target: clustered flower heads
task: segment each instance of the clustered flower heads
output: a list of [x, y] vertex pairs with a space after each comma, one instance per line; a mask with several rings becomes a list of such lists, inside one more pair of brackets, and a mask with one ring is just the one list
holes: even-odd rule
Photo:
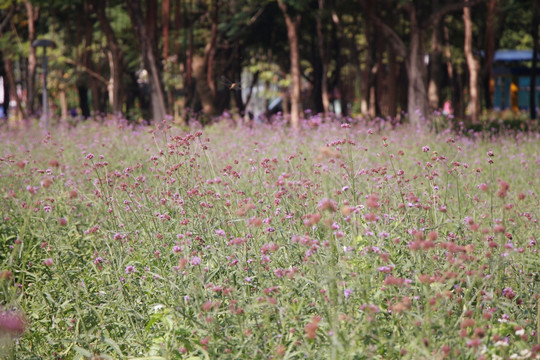
[[537, 135], [524, 133], [485, 141], [480, 135], [429, 134], [404, 126], [386, 132], [384, 120], [352, 120], [338, 125], [313, 114], [297, 133], [277, 124], [230, 128], [224, 124], [186, 130], [165, 122], [152, 128], [129, 126], [125, 123], [83, 124], [45, 136], [44, 142], [26, 142], [28, 134], [0, 134], [5, 147], [0, 154], [0, 191], [2, 198], [0, 233], [0, 290], [2, 303], [17, 306], [0, 310], [0, 332], [8, 335], [20, 357], [74, 357], [247, 358], [251, 357], [286, 358], [376, 358], [497, 359], [537, 357], [540, 353], [537, 330], [538, 284], [538, 193], [540, 178]]

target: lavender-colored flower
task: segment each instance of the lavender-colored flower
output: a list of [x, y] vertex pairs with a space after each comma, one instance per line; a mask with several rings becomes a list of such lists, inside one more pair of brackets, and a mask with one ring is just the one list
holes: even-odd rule
[[344, 295], [347, 300], [351, 295], [353, 291], [354, 290], [349, 289], [345, 289], [344, 291]]
[[132, 265], [128, 265], [125, 269], [125, 273], [129, 275], [130, 273], [134, 273], [136, 270], [134, 266]]
[[513, 299], [516, 295], [512, 288], [508, 287], [507, 287], [502, 290], [503, 297], [504, 296], [509, 299]]
[[224, 230], [220, 229], [219, 229], [215, 231], [216, 234], [220, 236], [225, 236], [226, 234]]
[[395, 266], [382, 266], [377, 268], [377, 270], [380, 272], [386, 273], [390, 273], [394, 267]]
[[197, 256], [193, 256], [191, 260], [190, 261], [191, 265], [196, 266], [201, 264], [201, 258]]

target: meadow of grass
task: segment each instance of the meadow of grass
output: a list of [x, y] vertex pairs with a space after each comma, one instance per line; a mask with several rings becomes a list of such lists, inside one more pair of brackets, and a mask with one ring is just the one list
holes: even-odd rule
[[402, 126], [392, 131], [373, 131], [366, 125], [323, 124], [293, 132], [282, 126], [231, 127], [224, 123], [188, 131], [172, 126], [132, 128], [117, 122], [98, 125], [87, 123], [71, 129], [56, 128], [48, 136], [37, 130], [1, 130], [0, 145], [0, 358], [17, 359], [540, 359], [540, 269], [539, 242], [540, 136], [531, 132], [494, 137], [479, 135], [460, 136], [446, 131], [437, 135]]

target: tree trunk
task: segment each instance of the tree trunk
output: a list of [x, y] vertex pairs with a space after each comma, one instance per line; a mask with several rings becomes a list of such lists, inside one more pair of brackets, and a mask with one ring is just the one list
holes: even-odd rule
[[105, 35], [107, 43], [110, 74], [108, 85], [108, 90], [109, 100], [113, 112], [116, 116], [122, 112], [123, 98], [123, 52], [107, 17], [106, 16], [104, 2], [96, 0], [95, 5], [96, 14], [101, 28]]
[[491, 80], [492, 76], [493, 60], [495, 52], [496, 42], [495, 35], [496, 31], [495, 30], [496, 20], [495, 18], [497, 10], [497, 0], [487, 0], [487, 15], [485, 33], [485, 52], [483, 72], [482, 76], [483, 80], [484, 96], [485, 104], [486, 108], [491, 109], [492, 105]]
[[[9, 86], [10, 94], [10, 98], [14, 98], [16, 103], [16, 116], [17, 120], [21, 119], [24, 115], [23, 107], [22, 106], [22, 102], [17, 92], [16, 83], [14, 73], [13, 60], [9, 57], [4, 58], [5, 64], [5, 70]], [[9, 103], [6, 105], [9, 106]]]
[[67, 102], [66, 93], [64, 89], [60, 89], [59, 92], [59, 96], [61, 112], [61, 120], [64, 121], [67, 119], [68, 115]]
[[342, 55], [342, 41], [340, 40], [346, 38], [344, 29], [339, 15], [334, 9], [331, 14], [332, 20], [332, 28], [331, 35], [332, 49], [331, 51], [335, 60], [335, 65], [332, 76], [329, 79], [329, 87], [338, 90], [333, 103], [339, 102], [341, 114], [345, 114], [348, 110], [346, 97], [345, 84], [341, 79], [342, 75], [342, 70], [347, 66]]
[[[311, 85], [309, 108], [315, 113], [324, 113], [324, 108], [322, 100], [322, 73], [323, 71], [322, 60], [320, 56], [318, 41], [318, 35], [310, 38], [310, 44], [311, 52], [310, 57], [312, 60], [311, 62], [313, 70], [312, 72], [313, 76], [309, 79], [312, 84]], [[317, 34], [317, 24], [315, 20], [311, 33]]]
[[152, 39], [148, 33], [147, 26], [143, 21], [142, 11], [139, 1], [126, 0], [127, 7], [136, 35], [140, 48], [145, 67], [148, 72], [148, 83], [150, 91], [153, 121], [158, 123], [164, 120], [166, 115], [165, 99], [161, 82], [158, 61], [153, 51]]
[[451, 87], [451, 105], [453, 108], [454, 113], [453, 115], [459, 118], [463, 117], [462, 113], [460, 112], [462, 99], [462, 94], [460, 91], [457, 77], [454, 71], [452, 61], [452, 57], [450, 44], [448, 27], [443, 23], [443, 33], [445, 45], [444, 48], [444, 54], [446, 65], [448, 77]]
[[87, 15], [93, 11], [93, 4], [88, 0], [83, 1], [83, 9], [85, 16], [83, 23], [84, 25], [84, 41], [85, 47], [83, 51], [83, 60], [82, 64], [84, 68], [83, 71], [86, 71], [90, 76], [87, 77], [87, 81], [91, 96], [91, 107], [95, 116], [97, 113], [101, 111], [99, 100], [99, 84], [95, 77], [90, 74], [95, 74], [99, 73], [99, 69], [96, 69], [92, 58], [92, 49], [94, 22], [93, 18]]
[[205, 114], [209, 116], [213, 116], [217, 115], [217, 109], [215, 103], [215, 99], [208, 84], [206, 76], [206, 63], [204, 58], [200, 56], [196, 55], [192, 58], [193, 68], [193, 77], [194, 77], [197, 94], [201, 102], [202, 110]]
[[189, 107], [192, 103], [195, 96], [196, 90], [193, 85], [193, 72], [194, 64], [193, 66], [194, 48], [194, 27], [193, 20], [189, 18], [188, 23], [189, 23], [187, 51], [186, 52], [185, 75], [185, 82], [184, 86], [185, 100], [185, 108]]
[[182, 12], [182, 7], [181, 0], [174, 0], [174, 31], [173, 36], [177, 38], [174, 42], [174, 55], [179, 55], [180, 51], [180, 44], [181, 46], [182, 42], [180, 39], [182, 25], [183, 21]]
[[537, 119], [536, 102], [536, 82], [537, 64], [539, 48], [539, 38], [538, 31], [540, 20], [540, 7], [536, 1], [534, 1], [533, 12], [532, 28], [533, 46], [533, 56], [531, 72], [530, 81], [529, 105], [530, 109], [530, 119]]
[[289, 107], [290, 99], [290, 93], [286, 90], [281, 93], [282, 103], [282, 114], [285, 119], [289, 114], [290, 106]]
[[384, 59], [384, 54], [386, 49], [384, 36], [378, 32], [376, 39], [376, 52], [375, 57], [376, 61], [374, 77], [374, 97], [373, 101], [374, 109], [374, 116], [380, 116], [382, 117], [387, 115], [387, 92], [385, 88], [385, 83], [386, 77], [384, 73], [385, 68]]
[[362, 114], [369, 114], [371, 109], [370, 104], [370, 90], [372, 81], [372, 77], [373, 55], [375, 46], [373, 26], [370, 15], [366, 17], [365, 28], [366, 45], [365, 54], [365, 65], [363, 70], [362, 89], [361, 110]]
[[[37, 65], [36, 50], [35, 46], [29, 46], [28, 64], [27, 71], [27, 89], [26, 112], [26, 116], [29, 117], [34, 114], [35, 82], [36, 69]], [[35, 22], [37, 19], [39, 12], [39, 7], [33, 5], [30, 1], [26, 0], [25, 3], [28, 19], [28, 40], [29, 44], [33, 43], [35, 39]]]
[[218, 31], [218, 19], [219, 13], [218, 2], [217, 0], [213, 0], [212, 5], [210, 17], [211, 22], [210, 33], [210, 41], [206, 44], [204, 55], [205, 53], [206, 80], [209, 88], [214, 98], [216, 97], [216, 86], [213, 74], [213, 70], [214, 60], [216, 52], [216, 46]]
[[399, 73], [399, 69], [394, 49], [390, 46], [388, 46], [388, 71], [386, 79], [387, 89], [387, 115], [394, 119], [397, 114], [397, 94], [398, 86], [396, 86], [397, 80]]
[[382, 29], [398, 55], [404, 58], [408, 77], [408, 114], [411, 123], [418, 126], [425, 124], [429, 109], [429, 104], [427, 94], [427, 74], [426, 67], [424, 63], [425, 52], [423, 40], [426, 29], [431, 27], [439, 21], [446, 14], [452, 11], [460, 10], [479, 1], [477, 0], [472, 0], [464, 2], [449, 2], [440, 8], [433, 11], [427, 17], [423, 16], [419, 17], [420, 11], [420, 6], [418, 2], [406, 2], [401, 5], [407, 12], [409, 16], [409, 43], [408, 47], [393, 28], [379, 18], [372, 9], [378, 3], [373, 0], [363, 0], [362, 5], [366, 11], [369, 17], [375, 21], [377, 26]]
[[301, 94], [300, 56], [299, 51], [298, 26], [301, 20], [301, 15], [297, 14], [293, 19], [287, 10], [287, 6], [282, 0], [278, 0], [278, 4], [284, 16], [286, 24], [288, 41], [289, 41], [291, 84], [291, 112], [290, 116], [291, 120], [291, 126], [295, 129], [299, 129], [299, 124], [301, 108], [300, 98]]
[[325, 118], [328, 113], [330, 104], [328, 90], [328, 59], [326, 55], [322, 25], [322, 13], [324, 9], [324, 0], [318, 0], [319, 13], [316, 18], [317, 36], [317, 41], [319, 56], [321, 60], [321, 97], [323, 108], [323, 114]]
[[88, 99], [88, 89], [86, 85], [87, 84], [80, 84], [76, 86], [78, 87], [77, 88], [79, 100], [79, 104], [81, 111], [81, 113], [82, 117], [86, 119], [86, 118], [90, 117], [90, 109]]
[[480, 105], [478, 93], [478, 74], [479, 68], [477, 60], [474, 57], [472, 50], [472, 24], [470, 12], [470, 7], [464, 7], [463, 11], [463, 15], [465, 30], [465, 39], [464, 50], [469, 72], [470, 113], [472, 123], [477, 123], [480, 111]]
[[167, 61], [169, 54], [169, 30], [170, 8], [170, 0], [163, 0], [162, 5], [162, 26], [163, 48], [163, 60]]
[[431, 39], [431, 48], [429, 68], [428, 100], [429, 102], [430, 110], [433, 111], [441, 108], [441, 92], [440, 87], [442, 76], [442, 36], [443, 32], [442, 25], [442, 17], [438, 22], [434, 24]]
[[[146, 15], [144, 18], [144, 22], [147, 35], [150, 42], [152, 51], [155, 57], [159, 56], [158, 47], [158, 17], [158, 0], [145, 0], [142, 4], [146, 3]], [[141, 9], [141, 15], [144, 13]], [[136, 0], [134, 1], [140, 2], [140, 0]]]
[[416, 16], [416, 12], [414, 8], [410, 12], [410, 40], [408, 58], [406, 62], [408, 81], [408, 113], [410, 121], [413, 125], [420, 126], [426, 125], [426, 121], [429, 109], [426, 87], [427, 70], [424, 61], [425, 52], [423, 42], [423, 31], [419, 26]]
[[[170, 72], [173, 72], [172, 67], [177, 63], [172, 61], [171, 62], [169, 51], [169, 43], [170, 39], [169, 34], [170, 23], [171, 5], [170, 0], [163, 0], [162, 5], [162, 26], [163, 48], [163, 61], [165, 65], [165, 69]], [[165, 83], [167, 102], [167, 112], [170, 114], [174, 114], [174, 100], [173, 96], [172, 87]]]
[[[181, 38], [182, 32], [181, 33], [182, 27], [185, 22], [185, 18], [182, 11], [182, 0], [174, 0], [174, 36], [176, 40], [174, 42], [174, 56], [177, 58], [173, 65], [175, 69], [185, 74], [187, 70], [184, 63], [180, 61], [185, 57], [185, 53], [181, 53], [181, 45], [185, 51], [186, 47], [186, 35]], [[174, 112], [175, 120], [179, 121], [185, 125], [188, 121], [184, 116], [184, 110], [182, 109], [185, 104], [175, 100], [172, 88], [167, 95], [169, 100], [169, 107], [173, 106]], [[183, 84], [184, 92], [184, 101], [188, 95], [186, 91], [187, 87], [185, 83]]]
[[88, 80], [91, 97], [91, 106], [93, 110], [93, 114], [94, 120], [99, 113], [103, 113], [103, 110], [100, 101], [100, 88], [99, 83], [94, 77], [90, 77]]

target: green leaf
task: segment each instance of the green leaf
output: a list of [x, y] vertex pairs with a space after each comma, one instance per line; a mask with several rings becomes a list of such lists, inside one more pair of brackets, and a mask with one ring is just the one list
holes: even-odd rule
[[77, 353], [85, 357], [91, 358], [94, 355], [89, 351], [76, 345], [74, 345], [73, 348]]
[[119, 346], [115, 341], [108, 337], [104, 339], [104, 343], [105, 343], [112, 347], [119, 356], [123, 358], [124, 356]]

